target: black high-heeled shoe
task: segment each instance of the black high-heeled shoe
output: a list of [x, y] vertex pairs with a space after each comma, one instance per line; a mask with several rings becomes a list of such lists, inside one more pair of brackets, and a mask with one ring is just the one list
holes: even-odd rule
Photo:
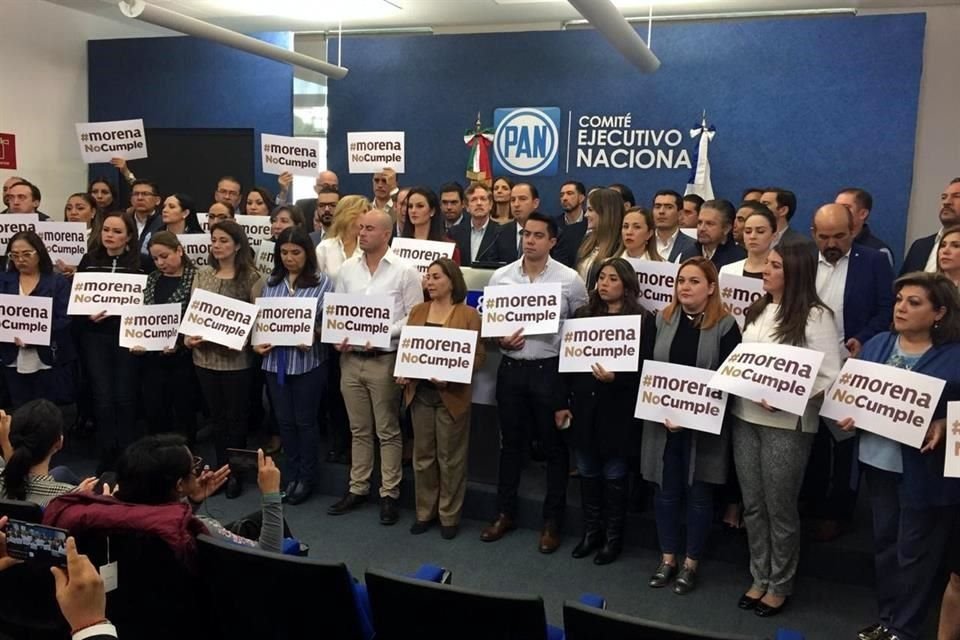
[[737, 604], [738, 608], [744, 610], [748, 610], [755, 609], [761, 599], [759, 598], [753, 598], [745, 594], [740, 597]]
[[789, 596], [785, 596], [783, 602], [778, 607], [773, 607], [761, 601], [759, 601], [754, 609], [754, 614], [759, 617], [772, 617], [782, 612], [787, 607], [789, 600]]

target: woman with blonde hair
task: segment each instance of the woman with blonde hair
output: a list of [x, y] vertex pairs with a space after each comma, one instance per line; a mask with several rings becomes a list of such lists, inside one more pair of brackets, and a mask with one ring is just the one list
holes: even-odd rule
[[316, 251], [318, 270], [333, 279], [344, 261], [361, 253], [358, 241], [359, 228], [357, 222], [359, 216], [369, 211], [371, 207], [370, 203], [365, 197], [358, 195], [348, 195], [339, 200], [334, 212], [334, 218], [327, 236], [317, 246]]
[[576, 269], [586, 283], [588, 292], [596, 283], [599, 267], [606, 259], [619, 256], [623, 251], [621, 232], [624, 208], [622, 196], [615, 190], [607, 188], [599, 188], [590, 192], [587, 201], [586, 217], [587, 221], [587, 232], [577, 252], [576, 261]]

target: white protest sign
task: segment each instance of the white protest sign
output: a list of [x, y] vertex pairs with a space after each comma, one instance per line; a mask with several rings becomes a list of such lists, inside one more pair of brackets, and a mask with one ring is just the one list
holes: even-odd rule
[[237, 215], [234, 220], [242, 226], [249, 240], [249, 244], [256, 255], [263, 240], [268, 239], [271, 235], [271, 221], [269, 216], [249, 215]]
[[451, 242], [420, 240], [410, 238], [396, 237], [391, 244], [392, 251], [400, 257], [417, 267], [421, 274], [426, 274], [431, 263], [440, 257], [452, 258], [457, 244]]
[[125, 307], [121, 315], [119, 335], [119, 346], [129, 348], [139, 347], [147, 351], [161, 351], [174, 348], [177, 341], [182, 309], [180, 303], [170, 303], [153, 305], [132, 305]]
[[53, 316], [52, 307], [52, 298], [39, 296], [28, 296], [0, 294], [0, 342], [15, 343], [15, 339], [19, 338], [23, 344], [29, 345], [50, 346]]
[[204, 233], [209, 234], [209, 228], [208, 213], [204, 212], [195, 214], [197, 215], [197, 219]]
[[771, 406], [799, 416], [803, 414], [815, 380], [824, 356], [822, 352], [793, 346], [773, 343], [740, 343], [710, 379], [709, 386], [757, 402], [764, 400]]
[[945, 384], [945, 380], [887, 365], [848, 358], [834, 383], [826, 393], [820, 415], [837, 420], [853, 418], [856, 427], [916, 448], [920, 448]]
[[39, 217], [36, 213], [28, 214], [21, 214], [5, 213], [0, 216], [0, 247], [6, 247], [11, 237], [17, 233], [24, 231], [36, 231], [36, 226], [39, 222]]
[[256, 345], [288, 346], [313, 345], [317, 299], [312, 297], [259, 297], [255, 302], [259, 312], [252, 331], [251, 344]]
[[178, 234], [177, 237], [185, 253], [197, 268], [209, 265], [210, 238], [209, 234], [191, 233], [193, 234]]
[[696, 227], [688, 228], [681, 227], [679, 230], [680, 232], [689, 237], [695, 241], [698, 241], [698, 230]]
[[561, 347], [559, 359], [559, 372], [592, 372], [591, 366], [598, 363], [609, 372], [637, 371], [639, 360], [640, 338], [642, 317], [637, 315], [619, 315], [601, 317], [565, 319], [561, 329]]
[[347, 136], [349, 167], [349, 174], [362, 173], [376, 173], [387, 167], [391, 168], [401, 175], [405, 170], [405, 132], [401, 131], [379, 132], [348, 132]]
[[663, 261], [651, 261], [626, 258], [635, 268], [640, 286], [639, 303], [650, 312], [660, 312], [673, 301], [676, 277], [679, 270], [679, 264]]
[[275, 256], [275, 242], [267, 240], [262, 240], [256, 254], [256, 268], [258, 272], [265, 276], [271, 275], [275, 266], [274, 262]]
[[77, 266], [87, 250], [88, 230], [86, 224], [81, 222], [37, 222], [36, 231], [50, 255], [51, 259], [55, 264], [58, 260], [69, 266]]
[[559, 329], [561, 311], [562, 287], [560, 283], [540, 283], [536, 284], [518, 284], [486, 286], [483, 294], [481, 337], [495, 337], [510, 336], [522, 327], [524, 335], [556, 334]]
[[727, 394], [708, 386], [715, 371], [647, 359], [643, 366], [635, 411], [636, 418], [662, 423], [668, 418], [674, 425], [717, 435], [721, 433], [726, 406]]
[[200, 289], [195, 288], [179, 328], [179, 333], [188, 336], [197, 336], [207, 341], [222, 345], [235, 350], [242, 350], [259, 310], [255, 305]]
[[949, 402], [947, 406], [946, 429], [946, 445], [945, 456], [944, 477], [960, 478], [960, 402]]
[[407, 325], [402, 329], [393, 376], [424, 380], [434, 379], [449, 382], [470, 383], [473, 375], [473, 367], [476, 353], [477, 331], [436, 327], [413, 326]]
[[96, 315], [104, 311], [109, 316], [121, 315], [125, 307], [131, 305], [142, 305], [147, 276], [139, 274], [100, 272], [83, 272], [74, 274], [67, 315]]
[[76, 130], [83, 160], [87, 163], [109, 162], [113, 158], [135, 159], [148, 157], [147, 148], [142, 119], [85, 123], [76, 123]]
[[285, 172], [289, 172], [294, 175], [315, 177], [320, 171], [320, 142], [318, 138], [298, 138], [261, 133], [262, 167], [264, 173], [279, 175]]
[[750, 307], [753, 302], [764, 295], [763, 283], [762, 279], [720, 273], [719, 280], [721, 299], [724, 310], [733, 316], [741, 330], [743, 329], [746, 310]]
[[321, 343], [341, 344], [345, 338], [350, 345], [363, 347], [369, 342], [373, 348], [389, 348], [394, 301], [391, 295], [379, 295], [328, 293], [324, 297], [324, 309], [322, 322]]

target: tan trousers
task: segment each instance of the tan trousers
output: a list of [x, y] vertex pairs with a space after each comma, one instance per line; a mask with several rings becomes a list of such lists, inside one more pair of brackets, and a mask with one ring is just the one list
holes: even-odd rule
[[442, 525], [453, 526], [459, 524], [466, 488], [467, 455], [470, 427], [470, 412], [468, 411], [458, 419], [454, 418], [444, 406], [436, 389], [420, 384], [411, 405], [414, 438], [413, 461], [415, 484], [417, 520], [427, 522], [438, 516]]
[[374, 433], [380, 442], [381, 475], [380, 497], [398, 498], [402, 472], [402, 443], [399, 423], [400, 389], [393, 376], [396, 354], [385, 354], [374, 357], [362, 357], [348, 352], [341, 355], [341, 391], [349, 419], [352, 438], [352, 464], [350, 472], [349, 492], [359, 495], [367, 495], [370, 491], [370, 482], [374, 461]]

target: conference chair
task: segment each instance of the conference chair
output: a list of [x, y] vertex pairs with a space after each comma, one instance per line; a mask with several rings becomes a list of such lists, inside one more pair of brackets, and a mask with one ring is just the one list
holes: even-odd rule
[[563, 630], [547, 625], [542, 597], [537, 596], [484, 592], [465, 588], [433, 583], [375, 570], [367, 570], [365, 577], [377, 640], [406, 640], [413, 637], [419, 640], [447, 640], [452, 637], [461, 640], [562, 640]]
[[[564, 630], [566, 635], [566, 640], [761, 640], [761, 636], [750, 636], [712, 632], [647, 620], [607, 611], [578, 602], [566, 601], [563, 607]], [[781, 630], [777, 632], [776, 640], [803, 640], [803, 636], [795, 631]]]
[[[69, 636], [69, 627], [61, 614], [55, 598], [54, 580], [47, 566], [20, 563], [0, 573], [0, 629], [12, 638], [28, 638], [40, 640], [59, 640]], [[27, 522], [40, 523], [42, 519], [42, 508], [35, 503], [15, 500], [0, 499], [0, 515]]]
[[260, 640], [316, 637], [343, 640], [369, 640], [373, 632], [362, 599], [357, 597], [356, 586], [345, 565], [320, 562], [309, 558], [271, 553], [254, 548], [240, 546], [203, 533], [197, 538], [200, 573], [210, 592], [209, 606], [215, 628], [214, 637], [227, 639], [254, 638]]

